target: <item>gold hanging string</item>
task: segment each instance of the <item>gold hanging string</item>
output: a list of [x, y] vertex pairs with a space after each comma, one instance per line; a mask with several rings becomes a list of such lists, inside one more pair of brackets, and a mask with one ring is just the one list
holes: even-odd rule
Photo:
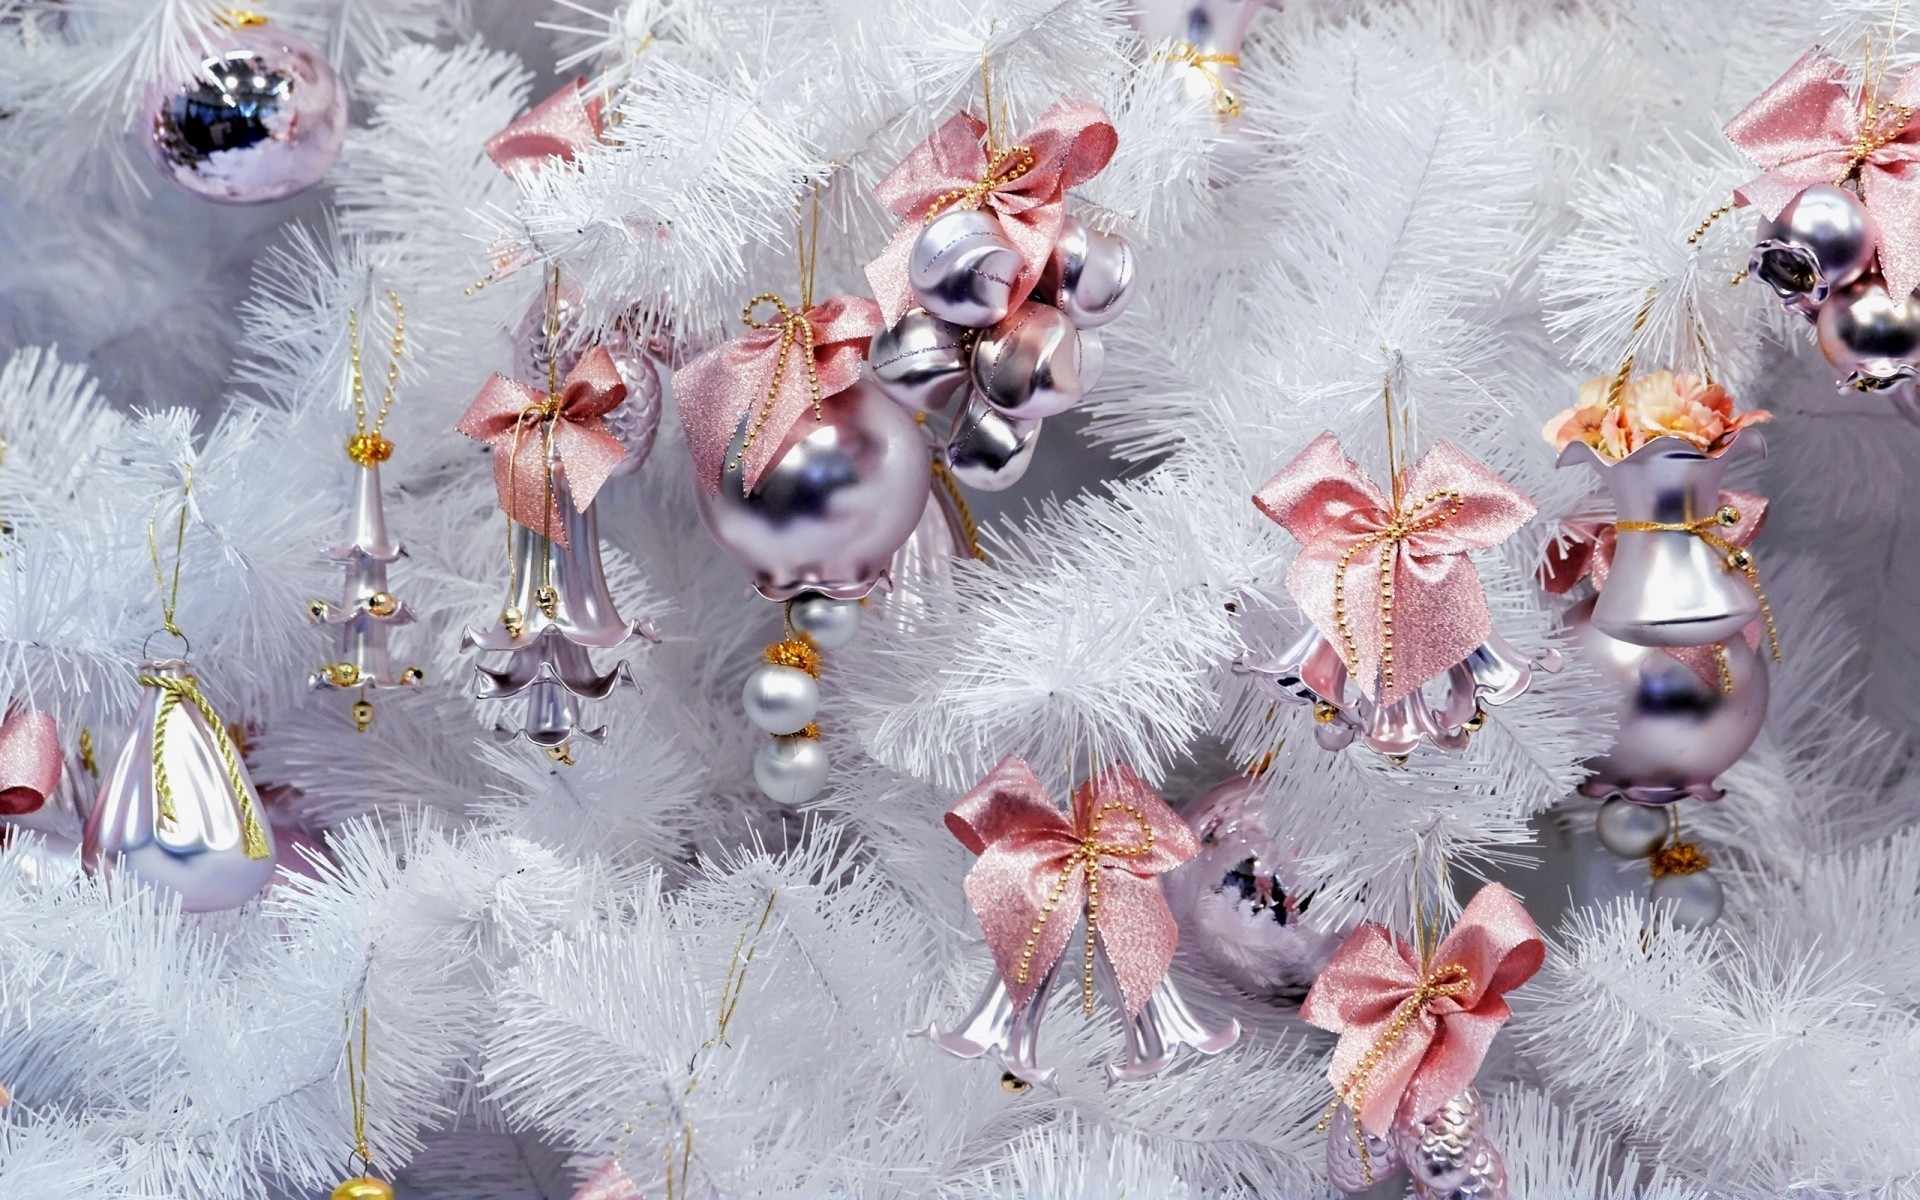
[[148, 534], [149, 550], [157, 585], [162, 595], [161, 608], [164, 630], [175, 637], [184, 639], [184, 635], [175, 622], [184, 554], [184, 539], [190, 508], [190, 496], [194, 473], [193, 464], [187, 464], [180, 499], [181, 506], [177, 523], [171, 583], [167, 581], [163, 573], [157, 539], [157, 524], [161, 508], [165, 501], [164, 495], [156, 501], [154, 511], [149, 521]]
[[356, 429], [356, 434], [346, 442], [347, 453], [352, 460], [364, 467], [370, 467], [391, 457], [394, 444], [383, 436], [384, 426], [395, 397], [401, 361], [404, 354], [406, 333], [404, 305], [396, 291], [388, 289], [385, 293], [395, 315], [384, 392], [370, 429], [367, 417], [368, 409], [363, 375], [360, 332], [357, 310], [350, 308], [348, 312], [351, 387]]
[[[1615, 527], [1622, 532], [1679, 532], [1697, 537], [1723, 555], [1726, 567], [1744, 574], [1753, 589], [1766, 625], [1770, 654], [1775, 662], [1782, 660], [1777, 631], [1769, 602], [1761, 585], [1756, 560], [1749, 549], [1735, 545], [1713, 531], [1717, 527], [1731, 528], [1739, 523], [1742, 514], [1733, 505], [1724, 505], [1710, 516], [1686, 522], [1666, 522], [1627, 520], [1617, 521]], [[1731, 678], [1722, 660], [1722, 690], [1731, 693]]]
[[987, 562], [988, 558], [979, 540], [977, 525], [958, 483], [947, 464], [937, 454], [931, 461], [933, 479], [951, 506], [967, 549], [969, 556], [983, 563]]
[[950, 190], [932, 201], [922, 219], [929, 222], [947, 209], [974, 209], [980, 207], [989, 194], [1016, 181], [1033, 169], [1037, 161], [1035, 153], [1029, 146], [1017, 145], [997, 150], [1003, 129], [996, 129], [996, 115], [992, 95], [988, 48], [983, 45], [981, 60], [983, 103], [985, 109], [984, 132], [987, 166], [979, 180], [964, 187]]
[[1633, 348], [1634, 339], [1646, 328], [1655, 301], [1656, 287], [1650, 284], [1645, 291], [1643, 303], [1634, 320], [1626, 343], [1627, 349], [1619, 366], [1609, 386], [1604, 407], [1611, 410], [1619, 407], [1634, 366], [1636, 354]]
[[1152, 61], [1188, 66], [1198, 72], [1213, 90], [1213, 109], [1216, 115], [1223, 118], [1240, 116], [1242, 111], [1240, 100], [1227, 86], [1215, 68], [1226, 67], [1237, 69], [1242, 65], [1240, 55], [1227, 53], [1204, 53], [1191, 42], [1179, 41], [1153, 55]]
[[[1082, 987], [1083, 1012], [1092, 1014], [1094, 1003], [1094, 969], [1099, 908], [1099, 860], [1102, 855], [1133, 859], [1149, 853], [1155, 845], [1154, 831], [1138, 807], [1125, 801], [1110, 801], [1101, 805], [1091, 816], [1088, 828], [1053, 884], [1026, 938], [1017, 970], [1017, 982], [1028, 983], [1039, 938], [1064, 895], [1066, 889], [1076, 871], [1084, 873], [1087, 891], [1085, 906], [1087, 925]], [[1140, 839], [1132, 842], [1102, 841], [1102, 826], [1109, 813], [1124, 812], [1134, 823]]]
[[368, 1078], [368, 1008], [363, 1004], [359, 1013], [360, 1029], [357, 1066], [352, 1033], [352, 1016], [345, 1019], [348, 1029], [347, 1064], [352, 1125], [355, 1144], [354, 1156], [362, 1162], [361, 1176], [372, 1176], [373, 1162], [366, 1134], [368, 1102], [367, 1098]]
[[224, 722], [200, 689], [196, 677], [190, 676], [139, 675], [136, 679], [140, 686], [159, 689], [163, 694], [155, 717], [151, 760], [161, 822], [172, 824], [177, 820], [177, 810], [165, 760], [165, 750], [170, 717], [182, 701], [191, 703], [207, 724], [220, 756], [242, 817], [244, 850], [248, 858], [262, 861], [271, 855], [236, 749]]

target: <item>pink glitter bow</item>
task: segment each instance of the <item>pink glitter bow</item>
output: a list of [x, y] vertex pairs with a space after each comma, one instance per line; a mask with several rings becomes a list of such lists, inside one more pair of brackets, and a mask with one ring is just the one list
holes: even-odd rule
[[596, 346], [583, 356], [552, 395], [497, 374], [491, 377], [457, 423], [457, 431], [492, 446], [494, 475], [502, 509], [516, 522], [543, 534], [564, 548], [568, 543], [546, 471], [546, 438], [551, 437], [555, 471], [563, 467], [575, 508], [583, 512], [627, 452], [600, 419], [625, 399], [627, 389], [607, 349]]
[[[675, 374], [673, 390], [699, 482], [711, 494], [718, 493], [732, 439], [751, 412], [756, 423], [742, 457], [745, 490], [750, 493], [776, 459], [794, 425], [811, 410], [818, 419], [817, 402], [855, 385], [871, 338], [880, 327], [879, 306], [865, 297], [838, 296], [799, 312], [773, 296], [761, 296], [744, 313], [752, 331], [706, 351]], [[762, 302], [774, 304], [779, 319], [762, 324], [752, 314]]]
[[1518, 899], [1500, 884], [1489, 884], [1478, 892], [1425, 965], [1412, 947], [1380, 924], [1364, 923], [1352, 932], [1317, 977], [1301, 1008], [1301, 1019], [1340, 1035], [1327, 1076], [1370, 1133], [1385, 1135], [1398, 1113], [1415, 1120], [1435, 1111], [1471, 1083], [1499, 1029], [1512, 1014], [1503, 994], [1529, 980], [1544, 960], [1545, 948], [1538, 929]]
[[1920, 71], [1908, 71], [1882, 99], [1851, 92], [1845, 85], [1845, 67], [1817, 47], [1801, 57], [1788, 71], [1724, 126], [1724, 132], [1737, 148], [1765, 172], [1736, 191], [1738, 202], [1755, 205], [1771, 219], [1804, 188], [1816, 184], [1836, 184], [1857, 174], [1863, 198], [1881, 226], [1880, 261], [1889, 291], [1900, 298], [1920, 286], [1920, 128], [1912, 124], [1915, 107], [1920, 104]]
[[1130, 1017], [1139, 1012], [1166, 973], [1178, 941], [1178, 929], [1156, 878], [1198, 854], [1200, 847], [1192, 831], [1136, 773], [1124, 765], [1104, 771], [1075, 791], [1071, 824], [1055, 805], [1025, 761], [1011, 755], [954, 805], [945, 819], [950, 832], [980, 858], [965, 879], [965, 893], [981, 924], [1013, 1005], [1023, 1010], [1065, 948], [1079, 914], [1089, 906], [1090, 889], [1098, 889], [1094, 931], [1114, 970]]
[[62, 760], [55, 721], [51, 715], [16, 704], [9, 706], [0, 727], [0, 815], [21, 815], [38, 810], [59, 787], [62, 773]]
[[511, 175], [542, 166], [554, 159], [572, 163], [582, 149], [599, 143], [604, 129], [602, 97], [583, 98], [585, 78], [570, 82], [486, 141], [485, 153], [501, 169]]
[[1021, 254], [1025, 264], [1011, 292], [1015, 307], [1031, 293], [1047, 263], [1065, 217], [1065, 190], [1094, 177], [1107, 165], [1117, 145], [1117, 135], [1104, 109], [1085, 101], [1063, 101], [1052, 106], [1026, 135], [990, 158], [983, 141], [987, 127], [970, 113], [957, 114], [919, 145], [874, 187], [876, 196], [903, 221], [886, 248], [865, 270], [886, 322], [891, 326], [913, 303], [907, 272], [911, 249], [926, 221], [954, 207], [978, 207], [996, 214], [1007, 238]]
[[1499, 545], [1535, 514], [1534, 502], [1476, 461], [1444, 441], [1402, 474], [1400, 511], [1343, 451], [1335, 435], [1323, 433], [1256, 493], [1253, 502], [1303, 544], [1286, 580], [1288, 589], [1321, 633], [1337, 648], [1362, 691], [1386, 707], [1469, 656], [1492, 632], [1484, 592], [1466, 551]]
[[614, 1159], [605, 1163], [573, 1193], [571, 1200], [644, 1200], [643, 1195], [627, 1174], [618, 1160]]

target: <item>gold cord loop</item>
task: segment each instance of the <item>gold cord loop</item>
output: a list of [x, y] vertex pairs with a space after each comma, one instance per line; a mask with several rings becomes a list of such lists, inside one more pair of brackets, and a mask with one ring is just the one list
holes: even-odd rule
[[1861, 122], [1852, 145], [1847, 167], [1834, 181], [1835, 186], [1841, 186], [1857, 179], [1862, 168], [1872, 155], [1901, 136], [1914, 115], [1913, 107], [1886, 101], [1863, 102]]
[[978, 209], [993, 191], [1011, 185], [1034, 168], [1036, 161], [1035, 152], [1022, 144], [990, 154], [987, 167], [980, 180], [966, 186], [946, 192], [930, 203], [923, 221], [930, 221], [947, 209]]
[[1222, 66], [1237, 69], [1241, 66], [1241, 55], [1225, 53], [1204, 53], [1191, 42], [1180, 41], [1154, 55], [1154, 61], [1189, 66], [1201, 74], [1214, 92], [1213, 108], [1216, 115], [1222, 117], [1238, 117], [1242, 112], [1240, 100], [1228, 87], [1214, 68]]
[[346, 442], [347, 453], [352, 460], [364, 467], [370, 467], [391, 457], [394, 444], [383, 436], [383, 430], [394, 399], [406, 340], [405, 307], [397, 293], [389, 288], [385, 293], [394, 313], [394, 324], [384, 392], [371, 428], [368, 424], [368, 410], [363, 374], [358, 310], [350, 308], [348, 314], [351, 390], [357, 433]]
[[166, 735], [169, 717], [183, 700], [192, 704], [206, 722], [220, 755], [242, 816], [244, 849], [249, 859], [264, 860], [270, 856], [268, 845], [250, 796], [249, 787], [241, 767], [237, 750], [224, 723], [202, 692], [194, 676], [141, 675], [136, 678], [140, 686], [159, 689], [163, 694], [155, 716], [152, 761], [160, 821], [172, 823], [177, 820], [177, 810], [165, 762]]
[[[742, 310], [742, 321], [753, 330], [780, 328], [781, 337], [768, 390], [738, 451], [726, 469], [730, 471], [737, 470], [771, 416], [783, 384], [791, 356], [798, 346], [806, 373], [816, 422], [824, 421], [822, 388], [815, 359], [815, 340], [813, 328], [804, 311], [796, 311], [775, 294], [765, 293], [753, 298]], [[761, 304], [772, 304], [778, 315], [776, 320], [761, 321], [754, 315]]]

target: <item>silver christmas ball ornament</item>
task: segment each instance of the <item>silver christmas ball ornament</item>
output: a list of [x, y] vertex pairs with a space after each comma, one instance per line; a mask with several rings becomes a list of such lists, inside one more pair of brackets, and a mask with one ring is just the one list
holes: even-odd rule
[[818, 739], [796, 735], [775, 738], [762, 746], [756, 754], [754, 762], [755, 780], [762, 792], [777, 803], [800, 804], [817, 795], [825, 785], [829, 768], [827, 756]]
[[1723, 644], [1732, 692], [1662, 649], [1623, 642], [1606, 635], [1592, 624], [1593, 599], [1569, 609], [1565, 621], [1574, 634], [1576, 650], [1619, 698], [1618, 734], [1607, 753], [1586, 763], [1591, 775], [1581, 790], [1592, 796], [1623, 795], [1654, 803], [1715, 794], [1713, 780], [1739, 760], [1756, 738], [1766, 716], [1769, 686], [1766, 656], [1738, 635]]
[[1032, 462], [1042, 422], [1017, 420], [1004, 416], [974, 397], [956, 419], [946, 450], [947, 463], [954, 477], [962, 484], [983, 491], [998, 491], [1011, 487], [1021, 479]]
[[875, 334], [869, 346], [868, 363], [873, 380], [891, 398], [913, 411], [931, 414], [945, 410], [968, 379], [968, 355], [963, 328], [936, 317], [923, 308], [907, 311], [898, 321]]
[[1124, 238], [1093, 229], [1073, 215], [1066, 216], [1037, 290], [1040, 297], [1061, 311], [1077, 328], [1088, 329], [1100, 327], [1120, 316], [1132, 299], [1135, 277], [1135, 261], [1130, 247]]
[[1872, 266], [1879, 237], [1877, 225], [1861, 198], [1852, 190], [1830, 184], [1817, 184], [1802, 191], [1773, 219], [1762, 218], [1749, 265], [1750, 272], [1773, 289], [1788, 309], [1812, 320], [1833, 291], [1856, 281]]
[[1664, 908], [1666, 920], [1678, 928], [1694, 928], [1708, 926], [1718, 920], [1724, 908], [1724, 893], [1720, 883], [1710, 870], [1702, 869], [1686, 873], [1668, 874], [1654, 879], [1649, 892], [1649, 901], [1657, 907]]
[[1007, 316], [1012, 304], [1012, 290], [1025, 263], [1018, 249], [1007, 239], [996, 215], [976, 209], [950, 209], [925, 224], [910, 251], [908, 269], [910, 287], [920, 306], [939, 319], [971, 328], [997, 325]]
[[796, 597], [788, 607], [788, 621], [799, 636], [816, 648], [822, 650], [838, 650], [849, 644], [857, 634], [861, 621], [861, 605], [858, 601], [838, 600], [815, 594]]
[[335, 72], [318, 50], [301, 38], [279, 27], [264, 24], [219, 31], [184, 73], [166, 76], [149, 87], [144, 103], [144, 125], [149, 156], [165, 178], [197, 196], [220, 203], [257, 204], [288, 198], [319, 181], [338, 157], [347, 127], [347, 97]]
[[1596, 816], [1596, 836], [1603, 847], [1616, 856], [1629, 859], [1647, 858], [1669, 838], [1672, 827], [1672, 818], [1668, 807], [1641, 804], [1615, 796], [1604, 803]]
[[604, 424], [627, 452], [610, 476], [615, 479], [635, 474], [651, 454], [660, 421], [664, 394], [659, 365], [644, 340], [619, 319], [597, 339], [581, 331], [581, 311], [578, 294], [567, 288], [554, 300], [553, 333], [548, 332], [548, 301], [544, 295], [536, 299], [511, 332], [514, 378], [542, 392], [563, 380], [595, 344], [606, 348], [628, 392], [621, 403], [601, 417]]
[[1862, 390], [1882, 390], [1920, 373], [1920, 296], [1893, 297], [1879, 276], [1868, 275], [1833, 293], [1820, 308], [1816, 323], [1816, 335], [1821, 351], [1833, 366], [1846, 373], [1842, 384]]
[[701, 492], [701, 515], [717, 540], [753, 571], [755, 586], [769, 599], [784, 600], [810, 590], [843, 600], [864, 596], [885, 573], [894, 552], [907, 540], [923, 511], [931, 482], [930, 448], [912, 416], [867, 380], [824, 400], [822, 422], [804, 414], [789, 433], [784, 447], [750, 494], [745, 493], [739, 464], [747, 423], [736, 434], [717, 493]]
[[1081, 375], [1080, 342], [1073, 325], [1060, 311], [1028, 300], [1011, 318], [981, 335], [974, 347], [970, 365], [976, 390], [985, 402], [1003, 415], [1020, 420], [1039, 420], [1068, 410], [1082, 398], [1085, 390]]
[[782, 735], [797, 733], [813, 721], [818, 711], [820, 697], [817, 681], [805, 671], [796, 668], [764, 663], [749, 674], [743, 689], [743, 704], [749, 720], [758, 728], [769, 734]]

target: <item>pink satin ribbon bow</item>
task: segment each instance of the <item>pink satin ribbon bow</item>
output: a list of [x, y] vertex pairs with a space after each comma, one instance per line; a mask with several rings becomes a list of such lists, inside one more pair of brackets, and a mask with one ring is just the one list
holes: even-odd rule
[[1518, 899], [1500, 884], [1489, 884], [1478, 892], [1423, 969], [1414, 948], [1379, 924], [1365, 922], [1353, 931], [1317, 977], [1300, 1010], [1303, 1020], [1340, 1035], [1327, 1076], [1370, 1133], [1384, 1136], [1398, 1114], [1414, 1120], [1434, 1112], [1473, 1081], [1495, 1035], [1512, 1013], [1503, 994], [1527, 981], [1543, 962], [1546, 950], [1538, 929]]
[[618, 1160], [614, 1159], [605, 1163], [572, 1194], [571, 1200], [643, 1200], [642, 1194], [627, 1174]]
[[918, 146], [875, 186], [875, 195], [903, 221], [886, 248], [865, 270], [889, 326], [914, 304], [907, 269], [912, 247], [926, 221], [951, 207], [978, 207], [997, 216], [1008, 239], [1025, 260], [1011, 296], [1015, 307], [1031, 293], [1047, 263], [1065, 217], [1063, 200], [1066, 190], [1094, 177], [1107, 165], [1117, 147], [1117, 135], [1104, 109], [1085, 101], [1063, 101], [1052, 106], [1024, 136], [990, 159], [983, 142], [987, 127], [970, 113], [958, 113]]
[[494, 474], [501, 507], [513, 520], [565, 547], [569, 543], [546, 474], [546, 425], [550, 420], [555, 471], [563, 467], [575, 508], [583, 512], [627, 452], [600, 419], [624, 400], [627, 390], [607, 349], [597, 346], [583, 355], [553, 396], [497, 374], [491, 377], [457, 423], [456, 430], [492, 446]]
[[1889, 291], [1900, 298], [1920, 287], [1920, 129], [1911, 120], [1920, 102], [1920, 71], [1909, 71], [1872, 104], [1846, 87], [1844, 66], [1816, 47], [1800, 58], [1788, 71], [1724, 126], [1725, 135], [1765, 173], [1736, 191], [1739, 202], [1754, 205], [1771, 219], [1804, 188], [1816, 184], [1835, 184], [1857, 173], [1864, 201], [1877, 219], [1881, 231], [1880, 260]]
[[39, 809], [58, 788], [62, 774], [62, 758], [54, 718], [50, 715], [15, 704], [9, 706], [0, 727], [0, 815], [22, 815]]
[[1156, 877], [1199, 854], [1199, 841], [1178, 815], [1131, 769], [1122, 765], [1104, 771], [1075, 790], [1071, 823], [1056, 807], [1026, 762], [1010, 756], [954, 805], [945, 818], [949, 831], [980, 859], [965, 877], [965, 893], [981, 924], [1013, 1005], [1023, 1010], [1066, 947], [1078, 917], [1088, 904], [1090, 884], [1099, 890], [1094, 931], [1117, 977], [1129, 1017], [1138, 1013], [1166, 973], [1178, 941], [1178, 929]]
[[[746, 313], [752, 331], [706, 351], [675, 374], [673, 390], [698, 480], [710, 495], [718, 492], [734, 435], [750, 414], [759, 424], [741, 458], [745, 490], [750, 493], [778, 456], [795, 424], [812, 411], [816, 397], [822, 400], [855, 385], [872, 335], [881, 328], [879, 306], [865, 297], [837, 296], [801, 312], [768, 295], [757, 299]], [[762, 324], [752, 315], [763, 301], [775, 305], [777, 319]]]
[[572, 81], [487, 140], [484, 151], [495, 164], [510, 175], [545, 165], [553, 159], [571, 163], [585, 147], [598, 144], [604, 130], [602, 97], [583, 98], [584, 78]]
[[[1337, 648], [1361, 690], [1385, 707], [1469, 656], [1492, 632], [1484, 592], [1466, 551], [1500, 544], [1533, 516], [1537, 508], [1529, 498], [1449, 443], [1441, 442], [1401, 476], [1401, 512], [1345, 454], [1333, 433], [1323, 433], [1254, 495], [1255, 504], [1303, 544], [1286, 580], [1288, 589], [1321, 633]], [[1382, 558], [1390, 571], [1391, 595], [1383, 587]]]

